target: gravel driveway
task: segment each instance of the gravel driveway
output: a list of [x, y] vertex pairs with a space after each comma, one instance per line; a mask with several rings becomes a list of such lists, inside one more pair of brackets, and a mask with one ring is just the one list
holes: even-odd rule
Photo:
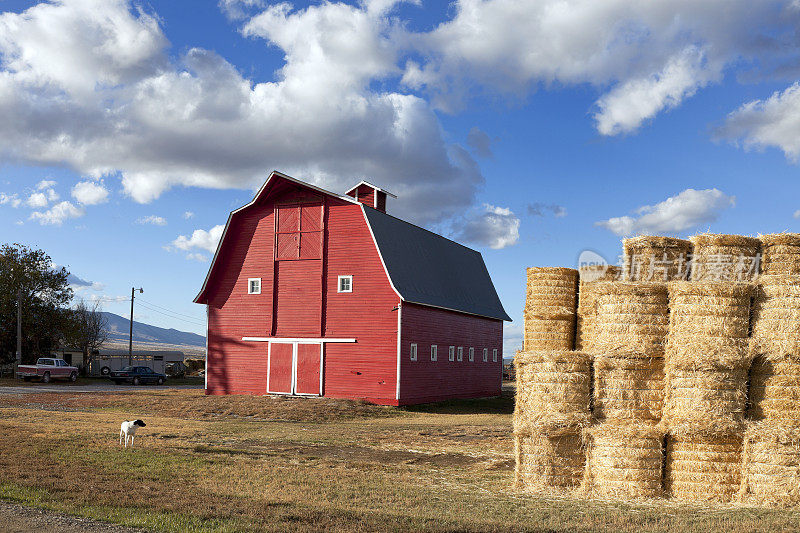
[[90, 519], [72, 516], [41, 509], [21, 505], [0, 500], [0, 533], [37, 533], [53, 531], [64, 533], [140, 533], [147, 530], [128, 528]]
[[171, 389], [175, 390], [182, 389], [197, 389], [202, 390], [204, 385], [169, 385], [169, 383], [160, 386], [150, 385], [139, 386], [125, 385], [118, 385], [111, 383], [101, 382], [83, 385], [75, 385], [58, 382], [47, 384], [28, 384], [16, 386], [12, 385], [8, 386], [0, 386], [0, 394], [52, 393], [85, 393], [108, 392], [145, 392], [157, 390]]

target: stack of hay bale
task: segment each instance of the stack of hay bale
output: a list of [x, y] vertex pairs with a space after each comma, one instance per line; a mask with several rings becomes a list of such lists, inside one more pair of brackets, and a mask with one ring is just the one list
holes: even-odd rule
[[591, 390], [590, 359], [586, 353], [572, 351], [575, 329], [578, 270], [562, 268], [528, 268], [527, 299], [526, 298], [524, 351], [517, 353], [515, 358], [517, 389], [514, 422], [516, 461], [516, 482], [519, 487], [535, 490], [546, 488], [567, 489], [577, 486], [583, 477], [585, 463], [580, 430], [589, 422]]
[[583, 350], [587, 348], [586, 344], [589, 339], [593, 338], [592, 330], [596, 308], [597, 294], [596, 287], [599, 282], [619, 280], [621, 273], [621, 268], [616, 266], [598, 265], [580, 267], [579, 272], [578, 300], [575, 345], [575, 350]]
[[686, 240], [668, 237], [650, 236], [642, 236], [623, 240], [623, 279], [630, 281], [640, 281], [667, 282], [673, 280], [686, 279], [689, 272], [690, 259], [692, 251], [692, 243]]
[[755, 358], [750, 374], [750, 418], [755, 421], [746, 431], [744, 438], [740, 500], [749, 503], [783, 506], [800, 504], [800, 234], [774, 234], [761, 236], [763, 252], [762, 274], [755, 294], [750, 352]]

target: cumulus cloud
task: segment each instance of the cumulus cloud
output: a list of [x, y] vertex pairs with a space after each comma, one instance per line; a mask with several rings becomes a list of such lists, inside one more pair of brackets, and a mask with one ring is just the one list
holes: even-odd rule
[[648, 205], [638, 208], [635, 212], [638, 216], [628, 216], [616, 217], [594, 223], [596, 226], [603, 227], [620, 236], [626, 236], [640, 234], [674, 234], [694, 228], [700, 225], [714, 222], [722, 211], [735, 205], [735, 197], [727, 195], [715, 188], [702, 190], [688, 189], [655, 205]]
[[501, 249], [516, 244], [519, 238], [520, 219], [509, 209], [485, 204], [482, 210], [476, 210], [459, 223], [458, 227], [453, 236], [454, 239], [488, 247], [495, 249]]
[[554, 204], [538, 203], [539, 202], [526, 205], [527, 213], [531, 216], [536, 216], [543, 217], [548, 212], [558, 219], [567, 216], [567, 209], [560, 205]]
[[143, 225], [148, 225], [163, 226], [167, 225], [167, 220], [162, 217], [154, 215], [148, 215], [150, 216], [141, 217], [136, 220], [136, 224]]
[[46, 194], [42, 192], [36, 192], [38, 193], [33, 193], [27, 198], [26, 204], [30, 207], [35, 208], [39, 208], [46, 207], [49, 202]]
[[73, 218], [78, 218], [85, 215], [85, 210], [75, 205], [68, 201], [64, 201], [54, 205], [51, 209], [44, 211], [35, 211], [30, 215], [30, 219], [38, 222], [42, 225], [62, 225], [64, 221]]
[[195, 214], [193, 212], [189, 211], [185, 211], [183, 214], [183, 219], [188, 220], [194, 218]]
[[[224, 225], [217, 225], [208, 230], [199, 229], [195, 230], [190, 236], [179, 235], [170, 245], [179, 250], [190, 252], [197, 249], [209, 252], [213, 254], [216, 250], [218, 244], [224, 230]], [[187, 258], [197, 258], [187, 256]]]
[[467, 138], [467, 143], [472, 149], [477, 156], [484, 158], [490, 158], [493, 156], [491, 148], [492, 142], [491, 138], [483, 131], [476, 127], [472, 127], [468, 133]]
[[74, 199], [84, 205], [95, 205], [105, 203], [108, 199], [109, 193], [101, 181], [99, 182], [91, 181], [86, 181], [78, 182], [72, 189], [71, 193]]
[[94, 282], [85, 280], [71, 273], [68, 276], [67, 280], [70, 285], [74, 290], [79, 291], [87, 290], [100, 291], [104, 290], [105, 286], [99, 282]]
[[14, 208], [18, 208], [22, 204], [22, 200], [18, 196], [17, 194], [12, 194], [0, 193], [0, 205], [8, 205]]

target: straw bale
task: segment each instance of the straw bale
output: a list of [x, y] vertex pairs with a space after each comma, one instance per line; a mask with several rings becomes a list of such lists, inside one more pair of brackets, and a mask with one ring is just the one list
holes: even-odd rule
[[757, 278], [759, 274], [761, 241], [756, 238], [734, 235], [708, 234], [694, 235], [690, 240], [694, 246], [690, 275], [691, 281], [738, 281], [742, 282], [751, 281]]
[[800, 420], [791, 425], [779, 425], [769, 422], [763, 422], [752, 424], [745, 433], [742, 457], [742, 476], [739, 500], [745, 503], [782, 507], [800, 506]]
[[517, 352], [514, 361], [516, 369], [516, 390], [514, 420], [515, 432], [522, 432], [538, 427], [583, 426], [588, 424], [591, 393], [591, 361], [589, 355], [581, 352], [565, 351], [540, 351], [536, 352]]
[[586, 351], [607, 355], [644, 358], [662, 357], [668, 326], [667, 284], [660, 283], [600, 282], [595, 285], [596, 297], [596, 313], [594, 320], [592, 338], [587, 339]]
[[528, 351], [551, 350], [571, 350], [574, 344], [575, 326], [574, 318], [570, 319], [549, 319], [527, 318], [524, 321], [524, 349]]
[[680, 431], [670, 428], [667, 438], [664, 479], [664, 483], [667, 494], [676, 499], [691, 501], [731, 502], [739, 491], [742, 442], [742, 432], [720, 433]]
[[742, 423], [746, 407], [748, 368], [744, 366], [712, 369], [704, 368], [687, 368], [672, 365], [667, 358], [665, 372], [665, 395], [663, 413], [663, 420], [672, 426], [687, 424], [707, 425], [713, 422], [722, 425], [727, 424], [734, 428]]
[[567, 490], [577, 488], [580, 484], [584, 473], [585, 455], [580, 430], [576, 428], [562, 428], [558, 430], [544, 431], [537, 431], [515, 435], [515, 451], [516, 457], [515, 484], [517, 488], [533, 492], [538, 492], [553, 489]]
[[793, 275], [800, 274], [800, 233], [776, 233], [778, 234], [759, 235], [762, 245], [762, 273], [765, 275]]
[[800, 360], [800, 275], [792, 276], [761, 276], [759, 284], [755, 292], [753, 307], [752, 336], [750, 343], [750, 349], [753, 355], [762, 355], [769, 359], [781, 360], [786, 356], [794, 357]]
[[750, 300], [753, 289], [753, 284], [704, 281], [700, 282], [675, 281], [669, 284], [670, 304], [670, 322], [666, 348], [666, 357], [669, 365], [710, 370], [720, 367], [725, 368], [744, 366], [750, 362], [749, 346]]
[[555, 267], [532, 267], [527, 269], [527, 294], [524, 312], [524, 349], [529, 350], [547, 350], [572, 349], [574, 341], [578, 275], [578, 270]]
[[592, 330], [595, 319], [597, 295], [595, 288], [597, 282], [618, 280], [621, 273], [621, 268], [617, 266], [603, 265], [581, 267], [579, 271], [580, 280], [579, 284], [578, 303], [576, 325], [575, 350], [584, 350], [588, 345], [589, 340], [593, 335]]
[[599, 420], [619, 422], [623, 421], [656, 422], [661, 419], [664, 399], [664, 358], [639, 359], [620, 357], [596, 356], [594, 363], [594, 416]]
[[800, 361], [788, 358], [779, 361], [758, 357], [754, 361], [750, 371], [749, 418], [756, 420], [764, 419], [775, 422], [788, 423], [800, 421]]
[[659, 496], [662, 492], [663, 439], [664, 431], [660, 426], [643, 424], [627, 424], [603, 423], [587, 429], [584, 434], [586, 445], [586, 468], [582, 488], [587, 494], [598, 497], [627, 499], [634, 498], [650, 498]]
[[665, 282], [678, 279], [686, 279], [688, 275], [688, 268], [692, 245], [689, 241], [670, 237], [648, 236], [623, 239], [624, 258], [623, 263], [623, 279], [630, 281], [658, 281]]

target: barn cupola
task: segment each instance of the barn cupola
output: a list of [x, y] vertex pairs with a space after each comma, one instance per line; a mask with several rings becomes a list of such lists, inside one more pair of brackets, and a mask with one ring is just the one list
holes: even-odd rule
[[345, 193], [354, 198], [360, 202], [376, 209], [382, 212], [386, 213], [386, 207], [387, 195], [397, 199], [397, 196], [366, 181], [362, 181]]

